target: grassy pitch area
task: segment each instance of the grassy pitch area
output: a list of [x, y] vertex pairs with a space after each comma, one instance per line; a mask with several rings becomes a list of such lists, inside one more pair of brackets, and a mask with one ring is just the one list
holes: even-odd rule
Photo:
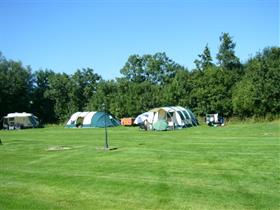
[[0, 131], [0, 137], [3, 143], [0, 147], [0, 209], [138, 209], [280, 209], [280, 130], [279, 121], [267, 123], [233, 124], [217, 128], [202, 126], [193, 128], [164, 132], [150, 132], [140, 131], [136, 128], [121, 127], [108, 129], [110, 147], [115, 150], [106, 151], [102, 150], [104, 143], [104, 129], [69, 129], [58, 127], [12, 131]]

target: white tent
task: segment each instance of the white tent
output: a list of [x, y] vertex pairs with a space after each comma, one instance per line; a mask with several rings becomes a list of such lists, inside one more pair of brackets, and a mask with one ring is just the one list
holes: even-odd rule
[[135, 119], [134, 124], [139, 124], [144, 123], [145, 119], [146, 120], [150, 122], [152, 122], [153, 119], [153, 115], [155, 115], [151, 112], [145, 112], [145, 113], [138, 115]]
[[119, 121], [114, 118], [110, 115], [106, 113], [102, 112], [77, 112], [73, 114], [72, 115], [66, 125], [66, 127], [71, 128], [81, 127], [85, 128], [100, 127], [104, 127], [105, 125], [109, 127], [118, 126], [120, 125]]
[[38, 127], [39, 125], [39, 121], [37, 117], [30, 113], [22, 112], [24, 113], [19, 113], [15, 112], [17, 113], [11, 113], [4, 117], [3, 118], [3, 128], [6, 129], [14, 129], [27, 128], [31, 128]]
[[163, 107], [155, 108], [149, 111], [139, 115], [135, 120], [135, 124], [141, 124], [145, 122], [146, 123], [150, 125], [151, 129], [154, 129], [154, 125], [159, 121], [165, 121], [170, 129], [174, 129], [179, 127], [183, 128], [186, 127], [197, 126], [198, 122], [193, 113], [188, 109], [186, 109], [180, 106], [171, 106], [169, 107]]

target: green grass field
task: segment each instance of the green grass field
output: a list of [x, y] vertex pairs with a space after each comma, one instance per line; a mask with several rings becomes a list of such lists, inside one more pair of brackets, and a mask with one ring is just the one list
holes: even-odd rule
[[104, 129], [68, 129], [60, 127], [53, 127], [14, 131], [0, 131], [0, 137], [3, 143], [0, 147], [0, 209], [131, 209], [280, 209], [280, 132], [279, 121], [268, 123], [233, 124], [220, 128], [212, 128], [203, 126], [181, 130], [164, 132], [148, 132], [140, 131], [136, 128], [121, 127], [108, 129], [110, 147], [118, 149], [107, 151], [103, 151], [104, 139]]

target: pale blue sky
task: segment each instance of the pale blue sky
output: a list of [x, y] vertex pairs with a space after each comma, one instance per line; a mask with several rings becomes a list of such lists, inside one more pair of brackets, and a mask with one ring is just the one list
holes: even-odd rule
[[279, 19], [279, 0], [231, 0], [227, 1], [217, 0], [212, 1], [208, 0], [105, 0], [80, 1], [52, 0], [0, 0], [0, 50], [7, 59], [20, 60], [26, 65], [30, 65], [34, 71], [40, 69], [51, 69], [57, 72], [64, 72], [71, 74], [79, 68], [91, 67], [105, 79], [111, 79], [120, 76], [119, 70], [123, 67], [130, 54], [152, 54], [158, 52], [164, 52], [172, 59], [180, 64], [192, 69], [194, 66], [193, 62], [202, 51], [207, 43], [210, 48], [213, 57], [215, 57], [219, 46], [219, 37], [222, 32], [229, 32], [236, 43], [236, 53], [243, 62], [266, 46], [280, 46]]

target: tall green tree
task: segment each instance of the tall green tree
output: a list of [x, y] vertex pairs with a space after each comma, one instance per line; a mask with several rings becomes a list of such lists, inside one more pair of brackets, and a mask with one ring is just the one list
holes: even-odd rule
[[46, 96], [47, 91], [50, 89], [50, 77], [56, 76], [55, 75], [55, 73], [51, 70], [39, 70], [34, 73], [34, 85], [31, 97], [32, 97], [32, 103], [33, 101], [31, 108], [33, 113], [37, 116], [38, 116], [42, 123], [53, 123], [57, 122], [58, 118], [57, 120], [54, 109], [55, 101], [56, 100], [51, 99]]
[[245, 66], [245, 75], [241, 81], [237, 85], [232, 98], [234, 111], [237, 114], [241, 117], [249, 117], [254, 115], [264, 117], [267, 115], [279, 115], [280, 111], [280, 68], [280, 47], [265, 48], [263, 52], [259, 53], [253, 58], [249, 60]]
[[75, 96], [76, 103], [78, 107], [78, 110], [82, 111], [85, 108], [93, 94], [96, 92], [98, 83], [99, 83], [101, 79], [102, 79], [100, 75], [96, 74], [93, 69], [89, 68], [83, 68], [82, 70], [78, 69], [73, 75], [71, 78], [75, 84], [76, 85]]
[[150, 82], [155, 84], [164, 85], [170, 83], [175, 76], [177, 71], [183, 68], [182, 66], [176, 63], [171, 59], [164, 53], [157, 53], [153, 55], [145, 55], [143, 56], [145, 61], [145, 67], [147, 77], [147, 81], [151, 81]]
[[26, 112], [30, 111], [31, 99], [30, 95], [32, 88], [32, 80], [33, 80], [30, 67], [24, 67], [20, 61], [7, 60], [0, 52], [0, 118], [10, 112]]
[[116, 84], [114, 80], [109, 80], [107, 81], [102, 79], [99, 83], [98, 82], [97, 88], [95, 92], [94, 91], [89, 101], [86, 106], [87, 110], [97, 110], [102, 111], [105, 107], [103, 106], [106, 106], [106, 111], [110, 111], [108, 112], [114, 113], [114, 111], [112, 112], [111, 103], [117, 98], [113, 97], [115, 96], [117, 91]]
[[190, 74], [187, 69], [182, 69], [177, 71], [176, 75], [172, 81], [172, 82], [163, 87], [162, 95], [164, 96], [164, 100], [162, 104], [167, 106], [174, 105], [180, 105], [186, 107], [186, 106], [190, 107], [190, 93], [192, 89], [192, 86]]
[[233, 41], [232, 37], [228, 34], [230, 33], [222, 33], [219, 39], [220, 39], [220, 44], [218, 53], [216, 57], [218, 61], [219, 66], [222, 68], [227, 70], [240, 69], [241, 65], [239, 58], [235, 55], [235, 49], [236, 45]]
[[127, 107], [129, 111], [127, 116], [131, 116], [135, 117], [139, 114], [144, 112], [150, 109], [155, 107], [160, 106], [160, 105], [162, 98], [163, 92], [161, 92], [161, 86], [158, 85], [150, 82], [151, 81], [146, 81], [142, 83], [131, 83], [129, 86], [129, 95], [128, 102], [129, 102], [134, 106], [132, 106], [128, 103], [127, 102]]
[[157, 53], [153, 55], [145, 55], [141, 56], [137, 55], [131, 55], [128, 59], [124, 66], [120, 71], [128, 81], [140, 83], [146, 81], [148, 81], [152, 83], [157, 84], [163, 85], [168, 83], [175, 77], [177, 69], [182, 69], [182, 66], [174, 62], [174, 61], [167, 57], [165, 53]]
[[142, 82], [146, 80], [146, 73], [144, 67], [145, 69], [145, 63], [142, 57], [138, 55], [130, 55], [128, 59], [124, 66], [120, 71], [128, 81], [137, 82]]
[[71, 114], [75, 112], [79, 109], [76, 97], [77, 86], [73, 81], [70, 76], [64, 73], [59, 73], [52, 75], [49, 79], [49, 88], [46, 92], [45, 94], [49, 99], [54, 101], [55, 102], [54, 106], [54, 110], [57, 118], [58, 118], [60, 122], [64, 122]]
[[124, 78], [118, 78], [117, 81], [110, 80], [108, 81], [102, 80], [98, 85], [96, 93], [94, 93], [91, 99], [88, 104], [87, 108], [91, 110], [101, 110], [101, 104], [105, 103], [109, 112], [120, 118], [123, 117], [135, 117], [139, 114], [160, 104], [159, 101], [160, 95], [159, 86], [147, 81], [139, 83], [133, 82], [128, 80]]
[[232, 115], [232, 90], [238, 75], [232, 71], [225, 71], [219, 67], [212, 66], [206, 69], [205, 71], [201, 72], [198, 71], [191, 74], [192, 82], [191, 83], [192, 90], [190, 94], [190, 105], [196, 113], [200, 115], [204, 115], [207, 113], [219, 113], [227, 117]]
[[199, 59], [196, 59], [194, 62], [196, 66], [197, 69], [200, 70], [204, 70], [209, 67], [213, 66], [212, 59], [209, 47], [208, 48], [208, 44], [207, 44], [204, 49], [203, 53], [198, 55]]

